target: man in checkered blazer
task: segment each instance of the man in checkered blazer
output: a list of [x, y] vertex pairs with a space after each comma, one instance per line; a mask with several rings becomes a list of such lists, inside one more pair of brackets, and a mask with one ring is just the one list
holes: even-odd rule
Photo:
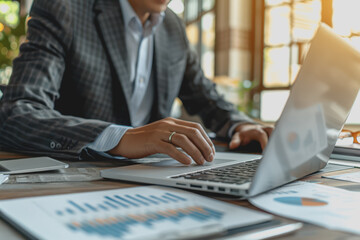
[[[21, 46], [19, 56], [14, 60], [13, 71], [9, 85], [5, 87], [3, 97], [0, 103], [0, 144], [3, 149], [42, 154], [56, 157], [81, 159], [96, 154], [115, 157], [136, 158], [147, 156], [156, 153], [164, 153], [185, 164], [191, 164], [189, 156], [198, 164], [213, 160], [215, 152], [213, 145], [202, 127], [198, 124], [168, 117], [175, 97], [179, 97], [188, 113], [200, 115], [205, 126], [230, 140], [230, 149], [247, 144], [253, 140], [258, 141], [264, 148], [272, 129], [255, 123], [245, 115], [234, 110], [233, 106], [221, 98], [215, 90], [214, 84], [204, 77], [196, 56], [190, 49], [183, 24], [175, 14], [167, 8], [168, 0], [34, 0], [28, 23], [27, 41]], [[182, 148], [188, 155], [180, 151], [178, 147]]]

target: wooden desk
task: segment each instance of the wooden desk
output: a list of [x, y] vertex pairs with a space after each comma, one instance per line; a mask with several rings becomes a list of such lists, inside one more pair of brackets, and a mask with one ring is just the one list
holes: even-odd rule
[[[139, 184], [135, 184], [128, 182], [105, 180], [107, 179], [100, 179], [99, 170], [107, 168], [121, 166], [119, 161], [103, 161], [101, 162], [67, 162], [70, 166], [70, 170], [76, 170], [76, 168], [84, 170], [91, 170], [93, 178], [99, 180], [87, 181], [62, 181], [58, 182], [16, 183], [5, 183], [0, 186], [0, 199], [11, 199], [25, 197], [48, 195], [60, 194], [112, 189], [139, 186]], [[358, 238], [360, 237], [351, 234], [330, 230], [310, 224], [304, 224], [303, 228], [295, 233], [278, 239], [288, 239], [292, 240], [299, 239], [343, 239]], [[360, 191], [360, 184], [343, 182], [329, 179], [321, 178], [321, 173], [304, 179], [307, 181], [318, 181], [324, 184], [332, 186], [343, 187], [357, 191]], [[13, 240], [26, 239], [17, 232], [11, 227], [7, 225], [4, 221], [0, 220], [0, 239]], [[250, 205], [248, 201], [230, 200], [224, 200], [234, 204], [256, 209], [256, 208]], [[348, 172], [359, 171], [359, 169], [349, 169], [351, 170], [346, 170], [323, 174], [324, 175], [335, 175]]]

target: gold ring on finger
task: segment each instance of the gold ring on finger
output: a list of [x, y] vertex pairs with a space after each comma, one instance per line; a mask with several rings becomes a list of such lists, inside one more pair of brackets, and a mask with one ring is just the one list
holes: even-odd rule
[[171, 133], [168, 139], [169, 143], [172, 143], [172, 138], [176, 132], [175, 131]]

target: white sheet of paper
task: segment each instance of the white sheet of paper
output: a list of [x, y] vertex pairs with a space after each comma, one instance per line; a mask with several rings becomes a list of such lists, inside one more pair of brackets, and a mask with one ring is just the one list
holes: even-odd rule
[[360, 192], [353, 192], [333, 187], [299, 181], [274, 190], [250, 199], [251, 203], [256, 206], [271, 213], [290, 218], [311, 223], [331, 229], [349, 232], [351, 233], [360, 234], [359, 221], [360, 223], [360, 210], [359, 206], [360, 200]]
[[9, 176], [9, 175], [4, 174], [0, 174], [0, 184], [1, 184], [8, 180]]
[[50, 239], [54, 240], [71, 239], [83, 240], [118, 239], [181, 239], [191, 236], [198, 236], [205, 233], [218, 233], [230, 228], [246, 226], [271, 220], [271, 215], [244, 208], [184, 191], [170, 188], [151, 186], [92, 192], [28, 198], [0, 201], [0, 212], [36, 239]]
[[[328, 163], [326, 167], [318, 171], [317, 173], [326, 173], [331, 172], [344, 170], [354, 168], [350, 166], [345, 166], [334, 164], [332, 164]], [[315, 172], [314, 174], [316, 174]]]
[[334, 159], [330, 159], [328, 163], [333, 164], [346, 166], [359, 167], [360, 167], [360, 162], [358, 161], [341, 160]]
[[358, 172], [349, 173], [333, 176], [323, 176], [323, 177], [331, 179], [341, 180], [346, 181], [360, 183], [360, 171]]

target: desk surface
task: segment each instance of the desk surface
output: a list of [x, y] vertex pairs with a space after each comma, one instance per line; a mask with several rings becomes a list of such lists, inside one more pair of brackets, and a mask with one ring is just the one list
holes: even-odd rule
[[[9, 199], [25, 197], [48, 195], [70, 193], [113, 189], [140, 186], [129, 182], [117, 181], [113, 181], [100, 178], [99, 170], [119, 166], [119, 161], [102, 161], [100, 162], [69, 162], [70, 168], [66, 171], [72, 176], [78, 175], [78, 177], [66, 179], [56, 178], [52, 179], [53, 182], [44, 182], [39, 178], [31, 179], [27, 179], [20, 176], [11, 176], [9, 183], [0, 184], [0, 199]], [[304, 224], [303, 228], [295, 233], [278, 239], [349, 239], [355, 237], [351, 234], [330, 230], [310, 224]], [[335, 175], [348, 172], [359, 171], [359, 168], [340, 171], [322, 174], [317, 174], [306, 178], [305, 180], [315, 180], [327, 185], [341, 187], [356, 191], [360, 191], [360, 184], [352, 183], [321, 178], [322, 175]], [[0, 239], [15, 240], [26, 239], [0, 219]], [[234, 204], [256, 209], [247, 201], [234, 200], [228, 199], [226, 201]], [[217, 196], [212, 196], [216, 198]]]

